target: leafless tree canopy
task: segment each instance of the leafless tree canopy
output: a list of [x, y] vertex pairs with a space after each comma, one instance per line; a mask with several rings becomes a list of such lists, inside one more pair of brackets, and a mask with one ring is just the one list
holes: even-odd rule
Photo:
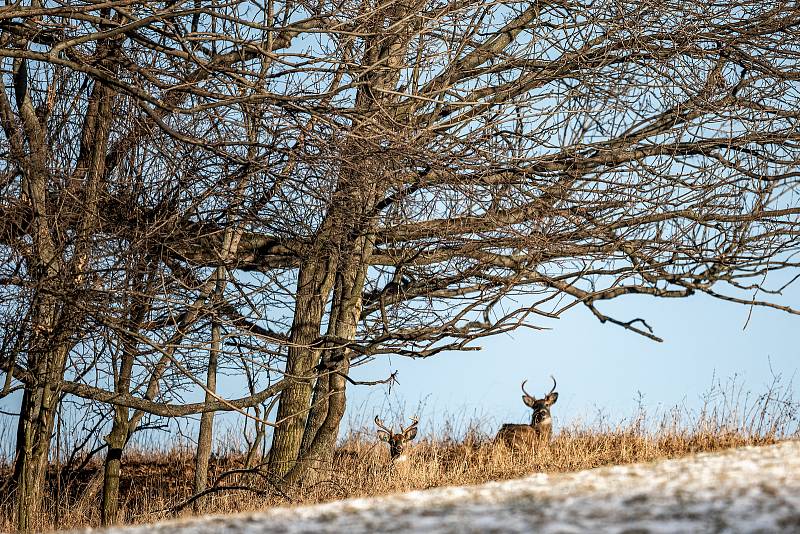
[[[108, 436], [107, 483], [127, 441], [146, 415], [177, 417], [222, 410], [245, 412], [262, 431], [274, 426], [269, 471], [289, 483], [308, 477], [330, 455], [344, 409], [348, 368], [390, 353], [421, 357], [452, 349], [470, 349], [476, 339], [556, 317], [575, 305], [587, 306], [599, 320], [660, 341], [646, 318], [607, 316], [602, 301], [634, 293], [673, 298], [702, 293], [739, 303], [794, 310], [771, 303], [770, 296], [796, 274], [798, 245], [798, 67], [800, 10], [791, 2], [550, 1], [500, 2], [417, 0], [314, 2], [174, 0], [170, 2], [32, 0], [0, 7], [0, 193], [0, 310], [4, 396], [22, 388], [15, 478], [20, 530], [28, 529], [40, 498], [55, 410], [66, 394], [107, 406], [112, 426]], [[241, 376], [242, 397], [232, 399], [215, 393], [216, 373]], [[104, 494], [104, 521], [112, 522], [115, 511], [113, 485]], [[205, 393], [202, 403], [181, 401], [191, 391]]]

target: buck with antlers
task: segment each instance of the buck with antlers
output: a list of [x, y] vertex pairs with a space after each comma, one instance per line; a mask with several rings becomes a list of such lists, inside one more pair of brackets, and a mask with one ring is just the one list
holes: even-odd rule
[[513, 448], [520, 445], [531, 446], [535, 443], [548, 443], [552, 434], [552, 422], [550, 408], [557, 400], [558, 396], [556, 390], [556, 380], [551, 376], [553, 387], [548, 394], [541, 399], [537, 399], [526, 391], [524, 387], [527, 381], [522, 381], [523, 402], [533, 410], [530, 424], [503, 424], [496, 437], [496, 441], [501, 442]]
[[375, 423], [378, 428], [378, 435], [380, 440], [388, 442], [390, 449], [390, 456], [393, 463], [403, 462], [407, 459], [405, 452], [406, 443], [414, 439], [417, 434], [418, 419], [415, 417], [411, 418], [412, 424], [405, 428], [401, 428], [400, 433], [394, 433], [392, 429], [385, 426], [383, 422], [376, 415]]

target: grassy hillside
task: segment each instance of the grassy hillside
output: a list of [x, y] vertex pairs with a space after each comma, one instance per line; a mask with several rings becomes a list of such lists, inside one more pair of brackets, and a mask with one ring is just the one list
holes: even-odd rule
[[[378, 441], [371, 426], [356, 431], [340, 444], [332, 463], [324, 465], [318, 479], [301, 487], [277, 487], [258, 466], [246, 470], [244, 454], [233, 452], [212, 458], [209, 479], [213, 486], [209, 494], [192, 501], [193, 451], [185, 446], [131, 450], [124, 456], [120, 511], [120, 523], [131, 524], [199, 514], [219, 514], [261, 510], [268, 507], [319, 503], [350, 497], [371, 496], [454, 485], [468, 485], [520, 477], [536, 472], [570, 472], [611, 465], [644, 462], [748, 445], [763, 445], [798, 436], [798, 404], [792, 399], [793, 387], [773, 387], [765, 394], [755, 397], [736, 390], [710, 392], [704, 409], [694, 414], [678, 408], [656, 417], [649, 417], [643, 411], [628, 421], [612, 425], [600, 421], [587, 425], [576, 425], [558, 430], [549, 445], [512, 449], [497, 443], [477, 420], [468, 425], [468, 430], [418, 438], [410, 449], [405, 463], [390, 464], [387, 444]], [[52, 468], [49, 475], [49, 497], [38, 527], [42, 531], [99, 525], [102, 452], [73, 471]], [[12, 531], [11, 497], [5, 489], [11, 469], [6, 465], [0, 473], [0, 531]], [[218, 450], [236, 451], [233, 443], [219, 444]]]

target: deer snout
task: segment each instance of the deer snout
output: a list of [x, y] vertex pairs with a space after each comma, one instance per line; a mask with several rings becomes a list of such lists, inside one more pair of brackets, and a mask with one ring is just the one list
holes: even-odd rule
[[551, 415], [549, 411], [545, 412], [539, 412], [534, 414], [533, 419], [533, 425], [538, 426], [552, 426], [552, 420]]

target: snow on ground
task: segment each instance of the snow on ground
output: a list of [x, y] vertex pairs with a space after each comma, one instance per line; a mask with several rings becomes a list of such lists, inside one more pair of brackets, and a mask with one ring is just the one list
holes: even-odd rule
[[751, 447], [652, 463], [607, 467], [567, 474], [536, 474], [522, 479], [467, 487], [452, 487], [373, 498], [354, 499], [320, 505], [277, 509], [255, 514], [198, 518], [186, 521], [108, 530], [106, 534], [200, 534], [313, 533], [419, 532], [427, 534], [477, 532], [530, 532], [553, 533], [598, 532], [627, 534], [713, 532], [800, 532], [800, 440], [766, 447]]

